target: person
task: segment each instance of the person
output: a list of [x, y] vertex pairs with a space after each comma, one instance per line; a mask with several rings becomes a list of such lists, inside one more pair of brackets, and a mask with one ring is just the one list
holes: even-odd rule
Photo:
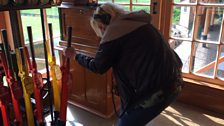
[[75, 56], [76, 61], [82, 66], [96, 73], [102, 74], [112, 67], [114, 77], [116, 81], [116, 88], [121, 100], [121, 107], [118, 122], [118, 126], [143, 126], [145, 125], [158, 115], [175, 100], [180, 93], [183, 86], [181, 72], [182, 62], [178, 56], [169, 46], [160, 33], [151, 23], [151, 15], [143, 11], [138, 11], [132, 12], [126, 11], [119, 5], [111, 3], [105, 3], [98, 7], [97, 7], [90, 21], [92, 27], [101, 40], [95, 57], [91, 57], [77, 52], [72, 48], [64, 49], [64, 53], [67, 57], [71, 57]]

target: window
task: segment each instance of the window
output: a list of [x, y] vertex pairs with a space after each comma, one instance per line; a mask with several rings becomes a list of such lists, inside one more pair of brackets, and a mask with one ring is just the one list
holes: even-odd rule
[[[156, 22], [162, 23], [156, 26], [165, 34], [167, 34], [166, 28], [167, 22], [171, 16], [171, 21], [169, 26], [169, 42], [171, 47], [177, 52], [181, 59], [184, 65], [182, 69], [184, 77], [195, 79], [218, 84], [222, 84], [224, 80], [224, 49], [223, 45], [224, 41], [223, 24], [224, 0], [174, 0], [170, 1], [164, 0], [108, 0], [98, 0], [99, 3], [112, 2], [120, 4], [124, 6], [126, 10], [133, 11], [143, 9], [150, 13], [150, 7], [152, 8], [154, 2], [159, 2], [163, 4], [158, 5], [162, 7], [159, 15], [152, 15], [154, 20], [157, 18]], [[171, 5], [171, 15], [169, 18], [167, 11], [170, 11], [169, 7], [167, 7]]]
[[[42, 32], [41, 20], [40, 13], [40, 9], [35, 9], [31, 10], [21, 10], [21, 16], [24, 35], [24, 40], [25, 44], [28, 48], [29, 51], [29, 43], [27, 30], [27, 26], [31, 26], [32, 28], [33, 37], [35, 53], [35, 57], [37, 64], [37, 66], [38, 70], [42, 70], [46, 68], [45, 63], [44, 50]], [[48, 8], [43, 12], [47, 15], [47, 19], [46, 22], [48, 23], [52, 23], [54, 40], [54, 46], [56, 46], [59, 44], [60, 36], [59, 19], [58, 8], [54, 7], [50, 8]], [[59, 58], [58, 51], [55, 51], [56, 59], [57, 59], [57, 63], [61, 63], [59, 61]], [[49, 40], [49, 36], [45, 39]], [[45, 32], [48, 33], [48, 31]], [[30, 52], [29, 54], [31, 54]]]
[[135, 11], [140, 10], [144, 10], [149, 13], [150, 13], [150, 6], [151, 0], [98, 0], [99, 3], [112, 2], [122, 5], [126, 10]]
[[224, 46], [223, 48], [224, 41], [223, 36], [224, 38], [224, 27], [223, 29], [224, 23], [223, 19], [224, 9], [224, 0], [174, 0], [172, 4], [172, 17], [171, 21], [169, 38], [169, 42], [171, 46], [178, 54], [183, 62], [183, 66], [182, 70], [185, 77], [190, 77], [190, 78], [202, 80], [214, 83], [223, 85], [224, 75]]
[[[58, 9], [57, 7], [54, 7], [46, 9], [47, 18], [47, 22], [52, 24], [53, 33], [54, 41], [54, 47], [58, 46], [59, 44], [60, 38], [61, 40], [60, 35], [60, 30], [59, 15]], [[56, 61], [57, 64], [60, 64], [59, 51], [57, 50], [53, 50], [55, 51]]]
[[118, 4], [119, 4], [124, 7], [125, 10], [130, 11], [136, 11], [143, 10], [147, 12], [148, 13], [150, 13], [152, 18], [151, 23], [160, 30], [162, 26], [160, 25], [161, 23], [161, 18], [162, 18], [160, 14], [161, 10], [161, 9], [160, 5], [161, 7], [162, 0], [98, 0], [98, 2], [99, 4], [107, 2], [112, 2]]

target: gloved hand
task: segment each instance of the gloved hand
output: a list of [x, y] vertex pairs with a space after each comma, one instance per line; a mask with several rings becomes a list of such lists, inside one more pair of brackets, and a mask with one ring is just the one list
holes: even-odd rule
[[74, 48], [72, 47], [68, 47], [70, 48], [64, 48], [63, 51], [63, 55], [68, 58], [74, 58], [76, 56], [76, 52]]

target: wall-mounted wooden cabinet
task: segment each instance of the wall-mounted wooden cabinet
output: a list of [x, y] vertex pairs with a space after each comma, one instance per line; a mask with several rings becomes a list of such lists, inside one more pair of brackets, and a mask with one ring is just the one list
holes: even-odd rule
[[[112, 97], [111, 93], [112, 85], [112, 71], [110, 70], [102, 75], [96, 74], [81, 66], [74, 60], [71, 60], [72, 83], [69, 87], [69, 102], [74, 105], [78, 106], [105, 118], [108, 118], [113, 115], [114, 111], [113, 110]], [[73, 28], [72, 37], [72, 46], [79, 52], [83, 53], [87, 55], [94, 56], [96, 53], [99, 44], [99, 40], [100, 40], [92, 29], [90, 25], [89, 20], [93, 12], [93, 9], [88, 7], [66, 6], [62, 6], [60, 9], [61, 20], [62, 32], [62, 41], [60, 42], [60, 46], [66, 46], [66, 41], [65, 41], [67, 37], [66, 28], [70, 26]], [[119, 104], [119, 100], [117, 97], [116, 100], [117, 105]]]

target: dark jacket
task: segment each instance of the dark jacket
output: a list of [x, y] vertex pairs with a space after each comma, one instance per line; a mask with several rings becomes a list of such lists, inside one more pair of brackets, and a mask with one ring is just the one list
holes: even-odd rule
[[[81, 54], [76, 54], [76, 60], [83, 66], [87, 68], [96, 73], [102, 74], [112, 67], [114, 75], [118, 88], [119, 93], [124, 104], [125, 105], [132, 100], [132, 101], [141, 100], [146, 95], [150, 95], [156, 91], [161, 89], [166, 90], [170, 90], [173, 86], [174, 82], [180, 77], [180, 69], [182, 64], [179, 58], [175, 53], [164, 40], [162, 36], [157, 29], [152, 26], [149, 22], [144, 23], [130, 32], [122, 33], [123, 35], [118, 37], [114, 37], [111, 39], [103, 38], [102, 40], [95, 58], [86, 56]], [[107, 32], [112, 35], [114, 31], [112, 30]], [[119, 32], [119, 29], [116, 30]]]

